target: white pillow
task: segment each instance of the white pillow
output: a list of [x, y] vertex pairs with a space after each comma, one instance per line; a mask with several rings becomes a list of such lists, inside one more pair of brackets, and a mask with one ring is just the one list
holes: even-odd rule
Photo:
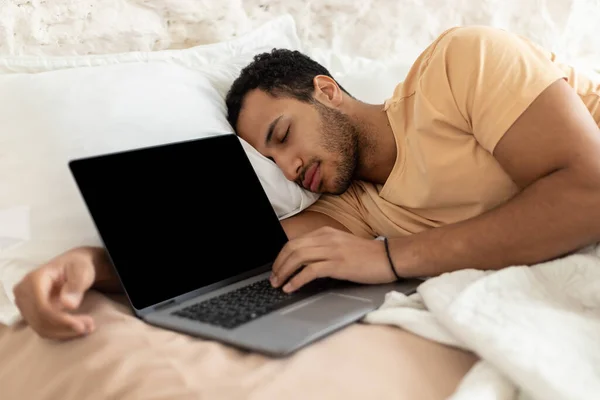
[[315, 48], [306, 50], [307, 55], [327, 68], [332, 75], [351, 95], [364, 102], [372, 104], [381, 104], [391, 96], [397, 85], [403, 81], [412, 65], [412, 60], [403, 60], [399, 59], [385, 62], [381, 60], [350, 56], [346, 54], [341, 54], [328, 49]]
[[[11, 227], [4, 225], [4, 245], [12, 245], [11, 240], [30, 239], [14, 250], [13, 255], [41, 262], [71, 247], [87, 244], [100, 245], [97, 235], [68, 170], [67, 163], [70, 159], [204, 136], [232, 133], [221, 97], [200, 72], [167, 63], [156, 62], [148, 64], [135, 63], [72, 69], [30, 75], [22, 74], [0, 76], [0, 125], [2, 129], [0, 168], [1, 191], [0, 210], [12, 220], [14, 232], [5, 232]], [[250, 146], [245, 144], [246, 151], [279, 217], [284, 218], [306, 207], [313, 197], [292, 182], [287, 181], [279, 169]], [[28, 230], [23, 224], [29, 225], [31, 238], [21, 238]], [[207, 196], [219, 195], [204, 188]], [[2, 254], [2, 258], [9, 256], [11, 252]], [[222, 154], [225, 163], [228, 154]]]
[[[275, 47], [300, 48], [292, 18], [283, 17], [269, 23], [246, 36], [233, 41], [184, 50], [105, 56], [66, 57], [40, 59], [7, 57], [0, 60], [7, 73], [0, 75], [0, 238], [0, 281], [3, 265], [21, 258], [29, 263], [41, 263], [71, 247], [88, 244], [99, 245], [99, 239], [67, 168], [67, 161], [72, 158], [121, 150], [215, 134], [231, 133], [232, 129], [225, 118], [224, 91], [243, 67], [257, 53]], [[278, 216], [282, 219], [293, 215], [312, 204], [318, 197], [286, 179], [276, 165], [242, 141], [248, 155]], [[23, 70], [36, 73], [17, 73]]]
[[233, 59], [240, 58], [250, 60], [257, 53], [270, 50], [275, 47], [293, 49], [301, 49], [301, 44], [297, 34], [294, 19], [289, 14], [284, 14], [265, 23], [254, 30], [234, 39], [228, 41], [198, 46], [180, 50], [165, 50], [150, 52], [133, 52], [110, 54], [49, 57], [27, 56], [0, 56], [0, 73], [34, 73], [79, 67], [96, 66], [130, 63], [160, 61], [164, 61], [210, 72], [218, 77], [221, 71], [223, 77], [231, 77], [229, 65]]

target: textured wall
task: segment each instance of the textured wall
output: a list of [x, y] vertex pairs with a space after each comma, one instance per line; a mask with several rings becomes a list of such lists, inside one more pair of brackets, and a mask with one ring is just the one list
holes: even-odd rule
[[586, 57], [593, 54], [600, 55], [600, 2], [596, 0], [355, 0], [28, 0], [0, 0], [0, 54], [7, 55], [37, 54], [54, 55], [97, 54], [138, 50], [143, 51], [185, 47], [224, 40], [243, 33], [273, 16], [288, 13], [294, 16], [301, 39], [307, 46], [333, 49], [366, 57], [383, 59], [392, 58], [413, 59], [431, 40], [445, 29], [454, 25], [481, 24], [497, 26], [528, 36], [567, 59]]

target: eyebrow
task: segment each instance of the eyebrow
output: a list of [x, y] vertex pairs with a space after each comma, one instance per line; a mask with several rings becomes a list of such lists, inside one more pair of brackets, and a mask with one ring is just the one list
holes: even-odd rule
[[282, 117], [282, 115], [281, 115], [273, 121], [269, 126], [266, 137], [265, 141], [265, 145], [269, 145], [270, 141], [271, 143], [273, 132], [274, 134], [274, 129], [277, 124]]

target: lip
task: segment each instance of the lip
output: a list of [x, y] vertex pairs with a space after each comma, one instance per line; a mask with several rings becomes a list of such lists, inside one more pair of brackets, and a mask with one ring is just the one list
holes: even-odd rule
[[321, 180], [320, 168], [320, 164], [317, 164], [317, 166], [315, 172], [314, 172], [310, 188], [311, 191], [315, 193], [317, 192], [320, 186]]
[[318, 162], [315, 162], [309, 167], [304, 176], [303, 184], [304, 188], [311, 191], [316, 192], [320, 183], [320, 166]]
[[305, 171], [304, 178], [302, 184], [304, 188], [309, 189], [311, 186], [313, 178], [317, 168], [317, 163], [315, 162], [310, 166], [306, 172]]

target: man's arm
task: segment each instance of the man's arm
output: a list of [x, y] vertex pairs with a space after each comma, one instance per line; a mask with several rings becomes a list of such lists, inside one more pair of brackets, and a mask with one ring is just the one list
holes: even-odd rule
[[91, 252], [95, 273], [95, 279], [92, 288], [96, 289], [102, 292], [109, 293], [122, 292], [122, 287], [112, 265], [104, 248], [96, 247], [89, 247], [84, 250]]
[[290, 240], [309, 232], [313, 231], [319, 228], [327, 226], [347, 232], [350, 232], [347, 228], [333, 218], [319, 212], [305, 210], [297, 214], [280, 222]]
[[498, 269], [513, 265], [533, 264], [557, 257], [600, 240], [600, 130], [584, 105], [572, 88], [561, 79], [550, 86], [535, 100], [506, 133], [495, 148], [494, 155], [505, 170], [523, 191], [506, 203], [473, 219], [424, 232], [407, 238], [390, 239], [390, 250], [395, 264], [400, 273], [406, 276], [433, 275], [465, 268]]

